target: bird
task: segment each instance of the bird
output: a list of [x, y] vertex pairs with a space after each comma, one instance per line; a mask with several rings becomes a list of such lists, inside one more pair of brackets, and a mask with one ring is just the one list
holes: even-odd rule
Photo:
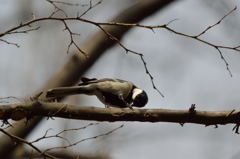
[[147, 104], [148, 100], [148, 98], [147, 93], [143, 90], [139, 88], [134, 84], [131, 82], [119, 79], [111, 78], [95, 79], [97, 78], [88, 78], [85, 77], [81, 78], [82, 83], [79, 83], [78, 86], [68, 87], [60, 87], [51, 89], [47, 91], [47, 97], [60, 97], [68, 95], [81, 94], [91, 95], [95, 95], [107, 108], [110, 107], [127, 108], [134, 109], [131, 107], [139, 107], [139, 108], [143, 107]]

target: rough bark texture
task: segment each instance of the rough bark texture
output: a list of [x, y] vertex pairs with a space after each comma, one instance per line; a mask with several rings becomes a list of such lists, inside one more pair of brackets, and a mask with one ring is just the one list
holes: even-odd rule
[[117, 121], [128, 121], [151, 122], [163, 122], [186, 123], [191, 123], [207, 125], [226, 124], [238, 124], [240, 121], [240, 111], [233, 110], [229, 111], [207, 111], [185, 110], [180, 110], [158, 109], [133, 109], [107, 108], [102, 108], [90, 106], [76, 106], [59, 103], [40, 102], [36, 101], [25, 105], [10, 105], [0, 106], [0, 119], [13, 118], [11, 119], [20, 120], [24, 118], [31, 118], [37, 116], [53, 117], [57, 117], [71, 119], [87, 120], [116, 122]]

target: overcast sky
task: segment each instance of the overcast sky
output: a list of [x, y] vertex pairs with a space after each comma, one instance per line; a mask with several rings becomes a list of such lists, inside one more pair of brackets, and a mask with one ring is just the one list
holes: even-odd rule
[[[94, 65], [87, 73], [87, 77], [102, 78], [106, 77], [123, 79], [131, 81], [141, 88], [145, 89], [149, 97], [149, 102], [145, 108], [187, 109], [194, 103], [199, 110], [224, 110], [239, 109], [240, 81], [240, 56], [236, 51], [222, 50], [224, 57], [228, 61], [233, 77], [230, 76], [223, 61], [216, 49], [192, 39], [179, 36], [162, 29], [155, 29], [155, 34], [148, 29], [137, 28], [132, 30], [123, 38], [122, 43], [130, 49], [143, 53], [150, 71], [158, 88], [165, 94], [164, 99], [152, 88], [150, 79], [145, 73], [143, 65], [138, 56], [127, 54], [121, 47], [116, 46], [108, 50]], [[125, 122], [125, 126], [110, 136], [83, 143], [70, 150], [76, 153], [80, 152], [105, 151], [111, 150], [114, 159], [130, 158], [147, 159], [145, 158], [184, 159], [189, 158], [200, 159], [204, 158], [233, 159], [237, 158], [240, 149], [239, 142], [239, 136], [232, 132], [233, 125], [221, 126], [217, 129], [194, 124], [187, 124], [182, 127], [178, 124], [172, 123], [153, 123]], [[23, 35], [13, 35], [4, 37], [4, 39], [20, 44], [20, 48], [0, 42], [0, 72], [1, 76], [0, 85], [0, 97], [12, 96], [23, 98], [31, 95], [42, 86], [55, 73], [60, 70], [71, 55], [66, 53], [69, 37], [67, 32], [63, 32], [64, 26], [57, 22], [43, 22], [37, 24], [41, 26], [40, 30]], [[232, 0], [226, 1], [222, 0], [204, 1], [183, 0], [174, 3], [141, 22], [143, 24], [164, 24], [176, 19], [170, 26], [176, 30], [188, 34], [196, 34], [215, 23], [235, 6], [239, 6], [239, 2]], [[53, 8], [48, 3], [28, 0], [2, 0], [0, 7], [0, 32], [19, 23], [30, 19], [32, 11], [38, 16], [47, 16]], [[208, 41], [222, 45], [239, 45], [240, 40], [239, 23], [240, 10], [236, 10], [220, 24], [210, 30], [203, 38]], [[87, 18], [98, 21], [108, 21], [122, 10], [130, 5], [129, 1], [103, 0], [103, 3], [88, 14]], [[53, 128], [52, 134], [67, 127], [80, 127], [90, 122], [59, 119], [54, 120], [45, 120], [31, 135], [30, 139], [40, 137], [49, 127]], [[69, 136], [73, 141], [105, 132], [122, 124], [122, 122], [114, 123], [105, 122], [99, 125]], [[77, 40], [80, 44], [98, 30], [94, 27], [85, 24], [71, 23], [73, 30], [81, 34]], [[94, 96], [73, 96], [63, 102], [68, 103], [104, 107]], [[54, 145], [59, 142], [54, 140], [37, 144], [43, 147]], [[66, 7], [65, 10], [71, 15], [75, 15], [79, 9]], [[8, 102], [20, 102], [15, 99]]]

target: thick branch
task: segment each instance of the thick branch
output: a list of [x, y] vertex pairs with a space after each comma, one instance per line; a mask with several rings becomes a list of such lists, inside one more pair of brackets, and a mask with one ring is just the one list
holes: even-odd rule
[[117, 121], [128, 121], [151, 122], [163, 122], [186, 123], [191, 123], [207, 125], [226, 124], [236, 124], [240, 123], [240, 111], [230, 110], [232, 111], [202, 111], [180, 110], [158, 109], [132, 109], [108, 108], [104, 108], [84, 106], [78, 106], [70, 105], [59, 103], [35, 102], [24, 105], [14, 104], [16, 105], [10, 105], [0, 106], [0, 119], [10, 119], [19, 120], [25, 117], [29, 118], [34, 116], [57, 117], [71, 119], [87, 120], [104, 121], [114, 122]]
[[[100, 154], [102, 153], [96, 154], [77, 154], [73, 152], [65, 151], [53, 151], [55, 152], [50, 152], [48, 153], [59, 158], [70, 159], [110, 159], [110, 157], [106, 154]], [[38, 154], [34, 152], [30, 152], [26, 150], [25, 150], [22, 155], [25, 158], [29, 158], [30, 155], [33, 158], [40, 158], [39, 154]]]

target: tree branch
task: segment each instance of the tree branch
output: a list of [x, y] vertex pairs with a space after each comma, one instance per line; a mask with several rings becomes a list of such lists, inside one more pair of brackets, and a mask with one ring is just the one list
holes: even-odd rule
[[[98, 32], [86, 42], [83, 46], [83, 50], [88, 53], [89, 58], [86, 59], [86, 57], [80, 54], [74, 54], [65, 65], [62, 70], [58, 73], [49, 81], [45, 85], [41, 90], [63, 86], [67, 86], [72, 85], [78, 81], [82, 74], [86, 72], [102, 54], [116, 43], [115, 41], [109, 39], [101, 30], [100, 32]], [[176, 2], [173, 0], [150, 0], [146, 1], [144, 0], [140, 0], [136, 5], [132, 6], [125, 10], [120, 13], [117, 17], [112, 20], [114, 21], [128, 23], [136, 23], [151, 15], [166, 6], [172, 2]], [[36, 127], [41, 120], [41, 116], [30, 121], [27, 125], [23, 122], [18, 122], [14, 124], [13, 128], [8, 130], [13, 134], [22, 138], [25, 138], [31, 131], [34, 127]], [[10, 140], [4, 136], [0, 138], [0, 156], [3, 158], [7, 158], [6, 156], [12, 152], [16, 146], [11, 144], [11, 140]], [[123, 27], [109, 26], [104, 29], [116, 37], [120, 40], [126, 32], [132, 28]]]
[[[97, 154], [76, 154], [76, 153], [63, 150], [59, 151], [55, 151], [51, 152], [48, 153], [59, 158], [70, 159], [110, 159], [110, 156], [107, 154], [95, 153]], [[25, 150], [22, 155], [23, 158], [29, 158], [30, 155], [33, 158], [37, 158], [42, 157], [37, 153], [33, 152], [26, 150]]]
[[4, 134], [11, 138], [11, 139], [16, 141], [17, 142], [24, 143], [28, 145], [38, 152], [38, 153], [42, 154], [45, 158], [47, 157], [53, 159], [57, 159], [57, 158], [47, 153], [42, 151], [37, 147], [32, 144], [32, 143], [25, 140], [17, 136], [11, 134], [3, 129], [0, 128], [0, 131]]
[[190, 109], [188, 110], [181, 110], [159, 109], [134, 109], [108, 108], [102, 108], [91, 106], [77, 106], [59, 103], [53, 102], [43, 102], [38, 101], [30, 103], [24, 105], [20, 104], [17, 104], [0, 106], [0, 119], [7, 119], [20, 120], [24, 118], [31, 118], [35, 116], [56, 117], [71, 119], [87, 120], [116, 122], [117, 121], [128, 121], [151, 122], [162, 122], [185, 123], [189, 123], [202, 124], [208, 126], [208, 125], [227, 124], [236, 124], [240, 123], [240, 111], [235, 110], [219, 111], [198, 111]]

